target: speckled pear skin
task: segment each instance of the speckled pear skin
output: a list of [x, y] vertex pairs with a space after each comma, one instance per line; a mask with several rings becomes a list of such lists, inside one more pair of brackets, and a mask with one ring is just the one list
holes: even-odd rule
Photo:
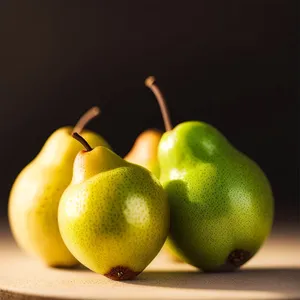
[[183, 260], [205, 271], [223, 271], [232, 270], [239, 267], [252, 257], [259, 249], [270, 232], [273, 220], [273, 197], [268, 180], [258, 165], [233, 147], [220, 132], [208, 124], [196, 121], [190, 121], [179, 124], [171, 131], [164, 134], [160, 142], [158, 155], [161, 169], [161, 175], [160, 180], [168, 194], [170, 206], [170, 233], [167, 244]]
[[158, 147], [162, 134], [162, 132], [155, 129], [148, 129], [140, 134], [136, 140], [131, 150], [124, 158], [126, 161], [140, 165], [146, 168], [154, 174], [158, 179], [160, 176], [160, 172], [158, 160], [157, 155]]
[[[55, 131], [46, 142], [40, 152], [32, 162], [26, 166], [18, 176], [12, 187], [9, 200], [9, 222], [14, 237], [18, 245], [27, 252], [39, 258], [46, 264], [50, 266], [72, 266], [78, 264], [78, 262], [69, 251], [64, 244], [59, 232], [57, 218], [57, 213], [59, 201], [62, 194], [66, 187], [70, 184], [72, 177], [72, 171], [74, 160], [77, 154], [82, 148], [80, 144], [71, 137], [72, 127], [64, 127]], [[90, 131], [84, 130], [82, 134], [93, 146], [102, 145], [109, 146], [105, 140], [97, 134]]]
[[114, 280], [121, 280], [132, 279], [141, 272], [155, 257], [163, 245], [168, 234], [169, 224], [169, 208], [166, 193], [156, 177], [143, 167], [127, 162], [111, 151], [103, 147], [97, 147], [91, 151], [79, 153], [75, 161], [72, 182], [63, 194], [60, 202], [58, 216], [60, 232], [65, 243], [73, 255], [84, 265], [95, 272], [102, 274]]

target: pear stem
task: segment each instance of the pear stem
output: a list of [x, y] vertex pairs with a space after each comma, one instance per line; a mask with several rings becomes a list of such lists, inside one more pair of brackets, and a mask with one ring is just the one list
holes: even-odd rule
[[100, 110], [99, 107], [93, 107], [88, 110], [88, 111], [84, 113], [78, 121], [74, 128], [73, 129], [72, 134], [75, 133], [81, 133], [84, 128], [88, 123], [90, 121], [94, 118], [100, 114]]
[[166, 131], [169, 131], [173, 129], [172, 122], [171, 124], [170, 116], [166, 102], [166, 101], [162, 93], [158, 87], [155, 83], [156, 80], [154, 76], [149, 76], [145, 81], [145, 85], [152, 91], [155, 96], [160, 107], [161, 112], [163, 119]]
[[74, 132], [73, 134], [72, 132], [72, 137], [74, 138], [82, 144], [88, 152], [93, 150], [93, 149], [89, 144], [81, 135], [76, 132]]

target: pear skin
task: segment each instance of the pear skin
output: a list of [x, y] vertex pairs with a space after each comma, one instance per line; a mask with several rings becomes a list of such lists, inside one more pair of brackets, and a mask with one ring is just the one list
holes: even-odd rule
[[72, 183], [64, 192], [59, 205], [58, 218], [60, 232], [65, 243], [73, 255], [86, 267], [113, 280], [127, 280], [135, 278], [154, 258], [158, 253], [163, 245], [168, 234], [169, 224], [169, 208], [166, 194], [159, 182], [148, 170], [140, 166], [127, 162], [105, 147], [97, 147], [90, 151], [81, 151], [75, 159]]
[[157, 151], [158, 145], [162, 135], [162, 132], [154, 129], [150, 129], [141, 133], [136, 140], [130, 152], [126, 155], [124, 159], [129, 162], [140, 165], [146, 168], [154, 174], [159, 179], [159, 167], [157, 155]]

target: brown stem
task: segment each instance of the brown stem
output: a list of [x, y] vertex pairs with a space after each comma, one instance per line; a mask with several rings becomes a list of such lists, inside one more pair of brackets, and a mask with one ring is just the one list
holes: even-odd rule
[[100, 114], [100, 109], [97, 107], [93, 107], [83, 114], [73, 129], [72, 134], [76, 132], [79, 133], [81, 133], [84, 128], [87, 124], [87, 123]]
[[72, 137], [79, 141], [86, 149], [88, 151], [92, 151], [93, 149], [89, 144], [81, 135], [76, 132], [74, 132], [73, 134], [72, 132]]
[[172, 122], [171, 124], [170, 116], [167, 105], [162, 93], [158, 87], [155, 83], [156, 79], [154, 78], [156, 77], [150, 76], [145, 80], [145, 84], [148, 88], [152, 89], [151, 90], [154, 94], [160, 107], [161, 112], [163, 119], [166, 131], [169, 131], [173, 129]]

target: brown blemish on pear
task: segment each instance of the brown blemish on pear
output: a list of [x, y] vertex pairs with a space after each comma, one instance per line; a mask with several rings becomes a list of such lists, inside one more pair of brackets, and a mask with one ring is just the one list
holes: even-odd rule
[[227, 263], [231, 264], [232, 265], [236, 268], [238, 268], [248, 261], [251, 257], [251, 253], [248, 251], [240, 249], [235, 249], [237, 250], [232, 251], [229, 255], [227, 259]]
[[122, 266], [116, 266], [118, 267], [113, 267], [108, 273], [104, 274], [107, 277], [113, 280], [118, 281], [131, 280], [133, 279], [141, 273], [139, 272], [135, 272], [130, 269], [130, 268]]
[[252, 254], [248, 251], [240, 249], [236, 249], [229, 254], [225, 263], [218, 268], [219, 269], [212, 271], [215, 272], [227, 272], [234, 271], [239, 268], [249, 260], [252, 256]]

